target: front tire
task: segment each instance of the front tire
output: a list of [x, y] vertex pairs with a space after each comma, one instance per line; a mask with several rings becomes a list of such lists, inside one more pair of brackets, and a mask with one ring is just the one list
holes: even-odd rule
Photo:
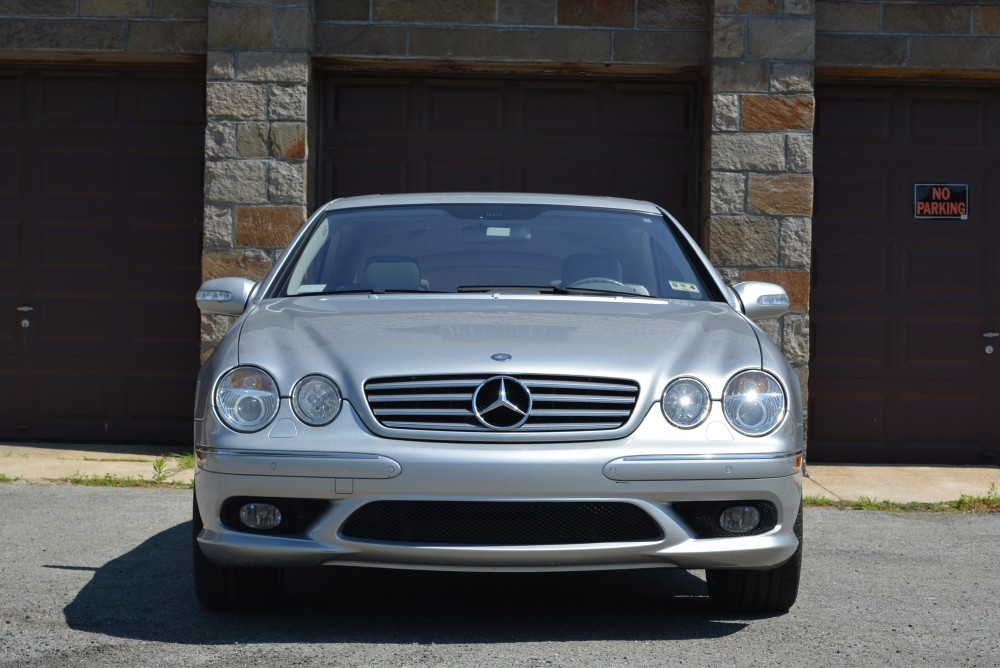
[[790, 559], [776, 568], [765, 570], [735, 569], [706, 569], [706, 577], [711, 605], [717, 610], [729, 612], [760, 613], [786, 613], [796, 601], [800, 581], [803, 543], [803, 511], [801, 503], [793, 529], [799, 541], [797, 549]]
[[272, 607], [280, 598], [283, 580], [283, 569], [270, 567], [228, 567], [220, 566], [210, 561], [201, 550], [197, 539], [203, 527], [196, 496], [193, 503], [192, 532], [193, 570], [196, 596], [203, 607], [214, 610], [251, 610]]

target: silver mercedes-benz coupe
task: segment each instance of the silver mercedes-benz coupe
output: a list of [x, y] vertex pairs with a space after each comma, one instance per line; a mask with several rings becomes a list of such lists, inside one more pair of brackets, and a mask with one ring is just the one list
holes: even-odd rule
[[279, 597], [285, 567], [326, 565], [464, 571], [558, 571], [654, 568], [705, 569], [710, 601], [722, 610], [785, 612], [797, 596], [802, 549], [803, 408], [798, 380], [790, 366], [753, 320], [780, 316], [788, 309], [788, 293], [772, 283], [727, 285], [672, 215], [650, 203], [612, 198], [514, 194], [468, 193], [351, 197], [327, 203], [306, 222], [263, 282], [226, 277], [205, 282], [196, 297], [203, 312], [239, 316], [200, 373], [195, 412], [194, 580], [198, 598], [208, 608], [234, 609], [267, 606]]

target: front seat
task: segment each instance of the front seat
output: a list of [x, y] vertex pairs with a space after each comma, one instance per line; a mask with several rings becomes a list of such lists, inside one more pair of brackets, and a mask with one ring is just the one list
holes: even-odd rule
[[421, 280], [419, 267], [414, 258], [405, 256], [374, 256], [367, 260], [363, 276], [363, 285], [365, 289], [380, 290], [409, 290], [418, 291], [427, 289], [426, 282]]
[[567, 256], [563, 262], [562, 273], [562, 285], [567, 286], [583, 279], [599, 277], [608, 278], [621, 282], [623, 274], [621, 264], [617, 257], [613, 255], [592, 253], [594, 254], [576, 254]]

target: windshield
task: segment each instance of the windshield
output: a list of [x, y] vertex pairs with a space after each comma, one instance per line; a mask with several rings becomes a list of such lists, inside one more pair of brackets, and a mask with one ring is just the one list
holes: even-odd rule
[[336, 210], [327, 214], [299, 244], [296, 257], [280, 283], [279, 296], [365, 292], [471, 292], [501, 289], [564, 293], [606, 293], [693, 300], [715, 300], [703, 269], [661, 215], [568, 206], [492, 204], [437, 204]]

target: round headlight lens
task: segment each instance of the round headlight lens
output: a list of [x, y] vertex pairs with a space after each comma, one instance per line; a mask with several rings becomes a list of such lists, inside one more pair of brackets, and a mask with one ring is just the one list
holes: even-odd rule
[[270, 423], [278, 411], [279, 399], [276, 383], [268, 373], [259, 368], [243, 366], [235, 368], [224, 375], [219, 381], [216, 388], [215, 399], [216, 410], [221, 420], [232, 429], [243, 432], [257, 431]]
[[733, 377], [725, 388], [723, 399], [723, 407], [726, 418], [738, 432], [751, 436], [760, 436], [768, 433], [776, 427], [784, 416], [786, 401], [784, 390], [779, 382], [770, 374], [759, 371], [745, 371]]
[[294, 412], [304, 423], [314, 426], [320, 426], [330, 423], [339, 413], [342, 403], [342, 395], [336, 384], [330, 379], [320, 375], [311, 375], [303, 378], [297, 383], [292, 393], [292, 404]]
[[693, 428], [702, 422], [708, 414], [710, 406], [710, 396], [704, 384], [693, 378], [681, 378], [671, 382], [664, 391], [661, 401], [661, 406], [665, 417], [673, 425], [684, 429]]

